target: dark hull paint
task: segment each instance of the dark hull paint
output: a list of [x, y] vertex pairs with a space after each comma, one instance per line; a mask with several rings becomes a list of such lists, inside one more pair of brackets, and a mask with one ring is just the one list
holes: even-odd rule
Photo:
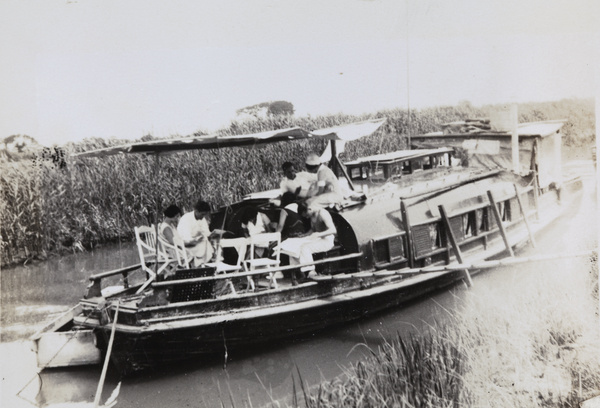
[[[346, 323], [389, 308], [395, 307], [461, 280], [464, 275], [461, 271], [443, 273], [436, 277], [413, 284], [387, 290], [378, 294], [334, 302], [323, 302], [313, 307], [296, 309], [274, 315], [258, 316], [242, 320], [235, 320], [152, 333], [131, 333], [117, 332], [112, 352], [113, 362], [128, 371], [210, 354], [225, 354], [236, 350], [245, 349], [253, 345], [295, 337], [317, 332], [327, 327]], [[107, 340], [110, 333], [110, 325], [103, 326], [101, 337]]]

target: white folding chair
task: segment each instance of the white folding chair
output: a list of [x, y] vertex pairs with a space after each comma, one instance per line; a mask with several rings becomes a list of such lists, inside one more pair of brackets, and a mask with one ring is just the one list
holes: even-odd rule
[[[270, 233], [265, 233], [254, 235], [249, 238], [250, 244], [250, 258], [244, 262], [245, 267], [250, 271], [254, 271], [262, 268], [277, 267], [280, 263], [280, 254], [281, 234], [278, 232], [274, 232]], [[270, 286], [277, 288], [277, 283], [275, 273], [269, 273]], [[264, 248], [265, 256], [256, 258], [256, 248]], [[268, 257], [271, 248], [273, 248], [274, 253], [272, 258]]]
[[[146, 226], [134, 227], [137, 248], [142, 269], [149, 275], [149, 277], [136, 293], [141, 293], [156, 277], [159, 274], [169, 267], [173, 260], [169, 259], [159, 247], [157, 251], [156, 231], [154, 225]], [[152, 268], [148, 266], [148, 263], [160, 265], [155, 272]]]
[[165, 254], [169, 259], [173, 259], [177, 261], [178, 266], [182, 268], [189, 268], [190, 262], [185, 246], [182, 240], [174, 236], [174, 244], [167, 242], [163, 237], [159, 236], [159, 251]]
[[[245, 258], [249, 241], [247, 238], [241, 238], [221, 239], [217, 245], [217, 251], [216, 262], [206, 264], [207, 266], [216, 267], [216, 273], [228, 273], [242, 270], [243, 266], [242, 263]], [[225, 263], [223, 259], [223, 248], [234, 248], [237, 252], [237, 260], [235, 264]], [[235, 294], [236, 292], [231, 280], [226, 281], [230, 287], [231, 291]], [[254, 289], [254, 283], [248, 276], [248, 288]]]

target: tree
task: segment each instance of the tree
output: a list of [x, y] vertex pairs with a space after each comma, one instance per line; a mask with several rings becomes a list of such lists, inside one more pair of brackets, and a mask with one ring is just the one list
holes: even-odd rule
[[287, 101], [275, 101], [270, 104], [267, 113], [270, 115], [279, 115], [283, 114], [292, 115], [294, 114], [294, 107], [292, 103]]
[[281, 101], [264, 102], [239, 109], [236, 112], [238, 116], [251, 116], [255, 118], [278, 115], [294, 115], [294, 107], [292, 103], [287, 101], [279, 100]]
[[261, 103], [245, 107], [237, 110], [236, 112], [238, 116], [246, 116], [244, 115], [252, 116], [256, 118], [267, 116], [266, 115], [269, 108], [270, 102]]

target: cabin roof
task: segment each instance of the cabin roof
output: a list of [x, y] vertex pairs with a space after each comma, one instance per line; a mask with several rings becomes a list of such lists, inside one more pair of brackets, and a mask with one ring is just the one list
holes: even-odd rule
[[358, 158], [353, 161], [345, 162], [344, 164], [349, 166], [376, 162], [383, 163], [417, 158], [430, 156], [436, 154], [441, 154], [453, 152], [453, 148], [438, 148], [434, 149], [403, 150]]
[[[540, 122], [535, 122], [523, 123], [518, 125], [518, 131], [519, 137], [540, 137], [542, 138], [550, 136], [558, 132], [567, 120], [552, 120]], [[441, 137], [446, 138], [511, 138], [511, 132], [507, 131], [479, 131], [455, 133], [445, 133], [440, 131], [438, 132], [433, 132], [421, 135], [416, 135], [411, 138], [416, 139], [439, 138]]]
[[387, 118], [370, 120], [339, 126], [310, 131], [299, 127], [295, 127], [250, 134], [222, 136], [217, 134], [203, 136], [156, 140], [147, 142], [133, 143], [74, 154], [73, 157], [103, 157], [112, 155], [133, 153], [152, 154], [190, 150], [213, 149], [232, 147], [240, 147], [259, 146], [279, 142], [312, 138], [317, 139], [350, 141], [373, 133], [385, 122]]

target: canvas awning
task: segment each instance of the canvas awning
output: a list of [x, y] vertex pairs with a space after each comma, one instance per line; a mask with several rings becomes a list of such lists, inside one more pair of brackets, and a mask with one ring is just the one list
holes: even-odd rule
[[134, 143], [73, 154], [73, 157], [83, 158], [90, 157], [103, 157], [112, 155], [133, 153], [152, 154], [189, 150], [214, 149], [232, 147], [257, 146], [284, 141], [298, 140], [311, 138], [315, 139], [338, 140], [354, 140], [371, 134], [375, 131], [384, 123], [386, 119], [378, 119], [312, 131], [308, 131], [299, 127], [290, 128], [243, 135], [224, 136], [212, 135], [171, 139], [164, 139], [146, 142]]

